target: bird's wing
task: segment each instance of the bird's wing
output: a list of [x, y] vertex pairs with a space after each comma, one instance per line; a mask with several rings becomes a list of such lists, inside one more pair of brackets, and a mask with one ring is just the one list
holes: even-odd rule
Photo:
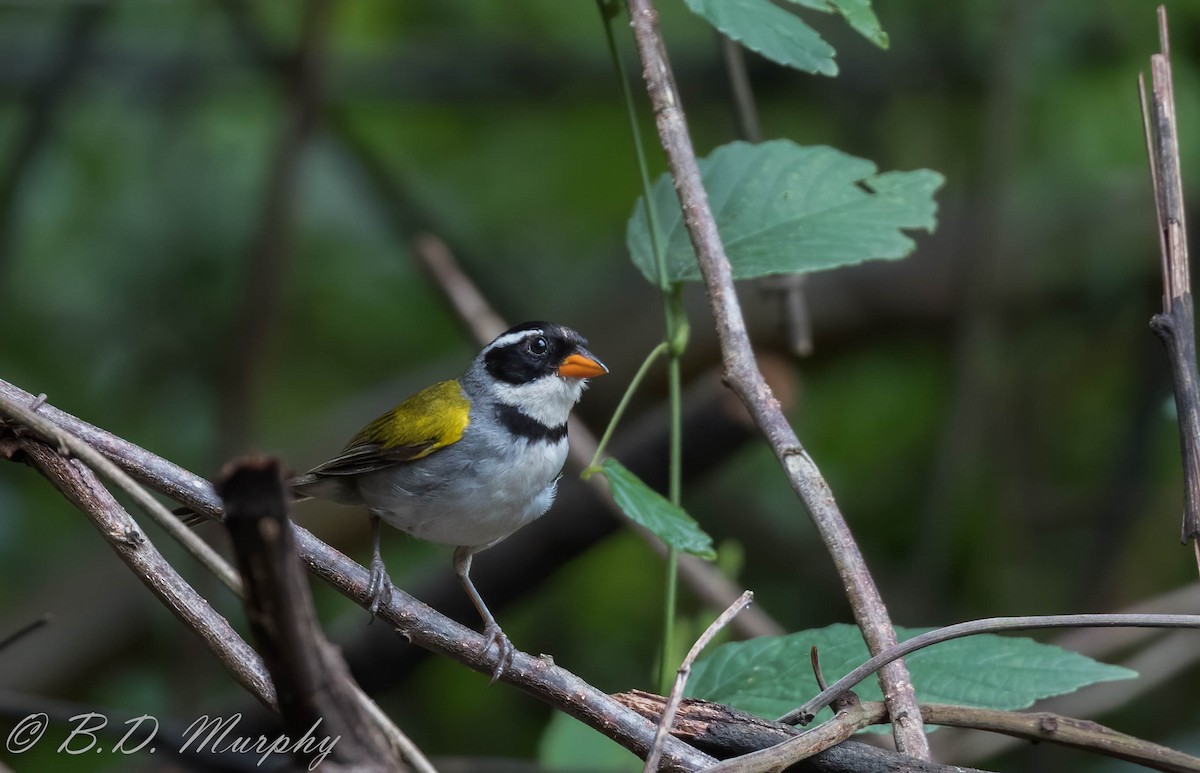
[[460, 440], [469, 422], [470, 403], [457, 380], [438, 382], [414, 395], [370, 423], [353, 438], [341, 454], [309, 471], [315, 476], [340, 476], [367, 473], [422, 458]]

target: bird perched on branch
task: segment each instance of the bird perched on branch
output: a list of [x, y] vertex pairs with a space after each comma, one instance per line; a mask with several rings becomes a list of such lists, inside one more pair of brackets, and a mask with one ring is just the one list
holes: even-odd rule
[[453, 568], [483, 620], [488, 647], [495, 643], [498, 651], [493, 683], [510, 664], [515, 651], [469, 578], [472, 557], [544, 514], [553, 502], [568, 448], [566, 419], [590, 379], [608, 373], [606, 366], [586, 349], [587, 341], [571, 328], [545, 322], [530, 322], [511, 328], [486, 346], [459, 379], [437, 383], [414, 395], [363, 428], [337, 456], [289, 482], [296, 495], [367, 507], [371, 518], [373, 542], [370, 591], [372, 615], [390, 598], [392, 586], [379, 551], [381, 520], [419, 539], [455, 546]]

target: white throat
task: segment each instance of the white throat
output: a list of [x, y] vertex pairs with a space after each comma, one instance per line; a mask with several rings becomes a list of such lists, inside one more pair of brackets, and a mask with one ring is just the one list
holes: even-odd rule
[[583, 391], [586, 387], [586, 380], [550, 375], [519, 385], [500, 382], [494, 383], [492, 388], [496, 401], [516, 408], [524, 414], [544, 425], [552, 428], [561, 426], [566, 422], [572, 408], [579, 400]]

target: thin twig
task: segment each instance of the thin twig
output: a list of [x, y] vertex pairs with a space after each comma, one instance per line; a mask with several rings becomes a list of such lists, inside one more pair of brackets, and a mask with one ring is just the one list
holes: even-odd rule
[[[1177, 773], [1197, 773], [1200, 769], [1200, 758], [1113, 730], [1101, 724], [1047, 712], [1015, 712], [954, 705], [921, 703], [922, 719], [929, 724], [989, 731], [1035, 742], [1047, 742], [1135, 763], [1152, 769]], [[728, 760], [709, 769], [708, 773], [755, 773], [786, 768], [816, 755], [843, 741], [852, 734], [870, 725], [889, 722], [883, 702], [865, 702], [852, 705], [838, 712], [832, 720], [773, 746]]]
[[747, 590], [710, 624], [693, 645], [677, 670], [676, 678], [658, 727], [651, 751], [645, 760], [644, 773], [652, 773], [656, 771], [661, 754], [662, 745], [670, 733], [676, 712], [683, 697], [683, 693], [694, 661], [715, 636], [722, 629], [741, 611], [752, 602], [754, 595], [751, 591]]
[[[727, 760], [778, 745], [799, 735], [801, 731], [791, 726], [777, 723], [719, 703], [689, 698], [681, 702], [672, 731], [672, 735], [721, 760]], [[922, 761], [864, 743], [845, 741], [789, 768], [796, 773], [884, 773], [970, 773], [973, 769]], [[660, 722], [667, 698], [638, 689], [613, 695], [616, 700], [654, 722]]]
[[724, 34], [717, 32], [718, 40], [729, 84], [730, 94], [734, 107], [734, 115], [739, 138], [747, 142], [754, 143], [762, 142], [762, 133], [756, 103], [742, 46]]
[[52, 618], [50, 614], [46, 613], [27, 624], [0, 640], [0, 651], [2, 651], [23, 638], [33, 633], [44, 626], [50, 623]]
[[241, 597], [243, 593], [241, 581], [236, 571], [215, 550], [184, 524], [120, 468], [90, 445], [53, 421], [26, 407], [36, 401], [24, 401], [0, 390], [0, 414], [38, 433], [41, 437], [78, 457], [98, 473], [128, 494], [134, 502], [236, 595]]
[[834, 715], [832, 719], [787, 741], [765, 749], [725, 761], [709, 769], [705, 773], [756, 773], [783, 769], [822, 752], [845, 741], [855, 733], [871, 725], [886, 721], [887, 713], [884, 703], [869, 702], [849, 705]]
[[[777, 300], [781, 327], [789, 350], [794, 356], [801, 357], [811, 355], [813, 348], [811, 317], [805, 291], [808, 275], [801, 273], [766, 276], [756, 282], [759, 291]], [[747, 142], [757, 143], [762, 141], [762, 133], [755, 99], [747, 67], [744, 48], [737, 42], [717, 31], [719, 46], [728, 79], [738, 138]]]
[[[1144, 77], [1139, 73], [1138, 85], [1157, 216], [1164, 286], [1163, 311], [1152, 318], [1150, 325], [1165, 346], [1171, 365], [1184, 471], [1185, 503], [1181, 532], [1184, 543], [1200, 538], [1200, 384], [1197, 380], [1197, 360], [1193, 302], [1190, 285], [1187, 233], [1183, 195], [1166, 11], [1164, 6], [1159, 6], [1158, 13], [1161, 53], [1151, 56], [1153, 88], [1148, 100]], [[1195, 548], [1200, 562], [1199, 541]]]
[[[861, 758], [860, 744], [845, 743], [829, 748], [830, 742], [866, 722], [878, 724], [889, 721], [883, 703], [869, 702], [847, 708], [834, 725], [818, 733], [826, 724], [802, 734], [790, 726], [768, 721], [721, 704], [690, 698], [680, 705], [675, 735], [729, 762], [711, 770], [742, 772], [777, 769], [798, 764], [798, 770], [806, 770], [804, 761], [822, 755], [827, 758], [834, 749], [849, 753], [851, 770], [899, 770], [905, 763], [895, 759], [888, 764], [872, 766]], [[954, 705], [921, 703], [922, 717], [929, 724], [985, 731], [1034, 742], [1048, 742], [1132, 762], [1158, 770], [1194, 772], [1200, 770], [1199, 758], [1118, 732], [1098, 723], [1046, 711], [1029, 712], [997, 710]], [[636, 690], [614, 696], [646, 717], [657, 720], [665, 708], [665, 698]], [[827, 770], [828, 759], [820, 759], [820, 770]], [[916, 769], [925, 770], [928, 763], [917, 763]]]
[[[467, 274], [462, 270], [448, 246], [434, 234], [422, 233], [415, 238], [412, 245], [414, 254], [438, 284], [477, 342], [484, 345], [508, 327]], [[682, 555], [679, 562], [680, 575], [691, 590], [705, 603], [715, 607], [724, 607], [736, 602], [739, 590], [711, 564], [694, 556]], [[568, 434], [571, 439], [569, 459], [581, 469], [587, 469], [594, 457], [598, 442], [596, 436], [580, 418], [573, 414], [568, 419]], [[754, 606], [732, 621], [735, 628], [744, 637], [782, 634], [786, 630], [759, 606]], [[627, 520], [612, 500], [607, 487], [598, 477], [588, 477], [587, 481], [620, 520], [628, 524], [660, 555], [666, 554], [662, 541], [647, 530]]]
[[440, 238], [430, 233], [420, 233], [412, 241], [412, 251], [447, 297], [458, 316], [465, 323], [476, 342], [485, 345], [509, 327], [458, 264], [447, 244]]
[[[707, 290], [722, 352], [727, 382], [747, 407], [786, 472], [790, 484], [808, 509], [838, 570], [856, 619], [871, 652], [880, 652], [897, 642], [887, 610], [829, 487], [813, 461], [804, 450], [757, 365], [733, 283], [732, 272], [708, 202], [651, 0], [629, 0], [631, 21], [658, 130], [673, 177], [687, 228]], [[911, 756], [928, 760], [929, 752], [910, 678], [902, 662], [891, 663], [880, 672], [881, 684], [893, 718], [893, 729], [899, 750]]]
[[1014, 712], [953, 705], [921, 703], [922, 717], [929, 724], [989, 731], [1035, 742], [1049, 742], [1132, 762], [1154, 769], [1179, 773], [1197, 773], [1200, 769], [1200, 758], [1155, 743], [1118, 732], [1096, 722], [1064, 716], [1049, 712]]
[[[808, 276], [802, 272], [764, 277], [756, 281], [757, 288], [765, 295], [772, 296], [777, 302], [782, 331], [789, 350], [794, 356], [801, 357], [811, 355], [813, 348], [811, 317], [805, 291]], [[758, 112], [746, 62], [745, 51], [741, 44], [717, 31], [719, 46], [728, 80], [738, 138], [749, 143], [758, 143], [763, 140]]]
[[88, 516], [117, 554], [174, 615], [189, 628], [196, 632], [238, 682], [263, 704], [274, 711], [277, 707], [275, 691], [262, 660], [217, 611], [182, 578], [154, 546], [125, 510], [102, 485], [91, 468], [78, 459], [67, 459], [45, 443], [30, 436], [16, 439], [17, 449], [70, 501]]
[[827, 706], [840, 695], [888, 663], [924, 648], [942, 642], [977, 634], [1021, 630], [1093, 627], [1132, 627], [1186, 629], [1200, 629], [1200, 615], [1142, 614], [1078, 614], [1060, 615], [987, 618], [955, 624], [924, 633], [893, 646], [874, 656], [822, 691], [814, 698], [780, 718], [779, 722], [806, 724], [812, 720], [816, 713]]
[[[606, 734], [642, 758], [648, 754], [654, 739], [655, 728], [629, 712], [610, 698], [577, 676], [553, 664], [551, 658], [537, 657], [518, 651], [501, 678]], [[479, 672], [490, 675], [494, 669], [494, 659], [483, 636], [445, 617], [398, 589], [393, 588], [391, 603], [380, 610], [378, 616], [395, 628], [396, 632], [412, 643], [450, 657]], [[311, 570], [341, 593], [365, 608], [370, 604], [369, 571], [317, 539], [303, 527], [293, 526], [300, 554]], [[668, 770], [690, 770], [711, 765], [712, 759], [679, 742], [671, 746], [670, 739], [664, 749], [664, 761]]]
[[[655, 726], [567, 670], [554, 665], [551, 660], [518, 652], [502, 679], [608, 735], [640, 757], [647, 755], [654, 740]], [[218, 519], [223, 509], [211, 485], [202, 478], [123, 439], [46, 404], [39, 412], [73, 434], [86, 440], [139, 481], [207, 518]], [[490, 674], [495, 664], [482, 635], [448, 619], [398, 589], [393, 589], [391, 603], [378, 614], [410, 642], [447, 656], [479, 672]], [[292, 525], [299, 554], [312, 572], [364, 608], [369, 605], [369, 572], [301, 527]], [[668, 739], [663, 752], [664, 768], [671, 771], [692, 771], [712, 765], [713, 759], [675, 739]], [[0, 395], [29, 403], [34, 397], [0, 379]], [[141, 569], [157, 580], [157, 569]], [[199, 596], [195, 604], [208, 606]], [[231, 631], [231, 639], [241, 642]], [[167, 565], [163, 571], [174, 571]]]
[[[1200, 657], [1194, 632], [1186, 630], [1177, 630], [1159, 638], [1119, 664], [1138, 673], [1138, 678], [1093, 685], [1085, 691], [1052, 697], [1038, 704], [1041, 710], [1082, 719], [1094, 718], [1127, 708], [1137, 699], [1153, 695], [1161, 688], [1177, 682], [1180, 674], [1195, 666]], [[953, 731], [944, 737], [934, 737], [933, 750], [943, 758], [958, 760], [968, 764], [973, 761], [991, 759], [1019, 745], [1018, 740], [1008, 736], [958, 733], [956, 742]]]
[[815, 645], [810, 647], [810, 664], [813, 671], [815, 680], [819, 690], [825, 690], [827, 685], [819, 659], [819, 654], [818, 649]]

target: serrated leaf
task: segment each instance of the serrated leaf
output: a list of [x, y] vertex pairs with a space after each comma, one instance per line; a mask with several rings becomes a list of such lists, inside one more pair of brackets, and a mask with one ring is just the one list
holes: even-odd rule
[[635, 475], [613, 458], [607, 458], [602, 465], [602, 470], [609, 482], [613, 497], [620, 508], [629, 518], [652, 532], [667, 544], [679, 550], [710, 560], [716, 557], [711, 537], [704, 532], [690, 515], [650, 488]]
[[883, 31], [871, 6], [870, 0], [788, 0], [793, 4], [827, 13], [835, 12], [841, 15], [854, 30], [882, 49], [889, 48], [889, 39], [887, 33]]
[[[773, 274], [810, 272], [875, 259], [894, 259], [906, 256], [915, 246], [903, 229], [934, 230], [936, 205], [932, 194], [944, 183], [941, 175], [928, 170], [878, 173], [875, 164], [825, 146], [800, 146], [786, 139], [757, 144], [735, 142], [720, 147], [699, 162], [705, 189], [736, 280]], [[667, 282], [696, 281], [700, 276], [670, 177], [665, 174], [654, 183], [651, 193], [659, 223], [659, 240], [665, 254]], [[627, 246], [634, 262], [652, 284], [659, 285], [644, 198], [639, 198], [627, 227]]]
[[[953, 640], [928, 647], [905, 658], [919, 700], [1007, 710], [1023, 709], [1043, 698], [1072, 692], [1088, 684], [1137, 677], [1136, 672], [1122, 667], [1101, 663], [1079, 654], [1026, 638], [985, 634]], [[686, 694], [730, 705], [772, 720], [803, 703], [819, 692], [810, 666], [809, 647], [817, 646], [825, 679], [831, 683], [868, 659], [868, 651], [857, 627], [841, 623], [814, 630], [724, 644], [695, 664]], [[877, 680], [871, 676], [853, 689], [863, 700], [882, 700]], [[902, 641], [930, 629], [896, 629]]]
[[684, 0], [689, 8], [730, 38], [778, 63], [807, 72], [832, 76], [837, 74], [837, 67], [833, 59], [835, 51], [821, 36], [799, 17], [765, 0]]
[[882, 28], [871, 6], [870, 0], [829, 0], [835, 9], [842, 15], [854, 30], [882, 49], [887, 49], [890, 43], [888, 35]]

